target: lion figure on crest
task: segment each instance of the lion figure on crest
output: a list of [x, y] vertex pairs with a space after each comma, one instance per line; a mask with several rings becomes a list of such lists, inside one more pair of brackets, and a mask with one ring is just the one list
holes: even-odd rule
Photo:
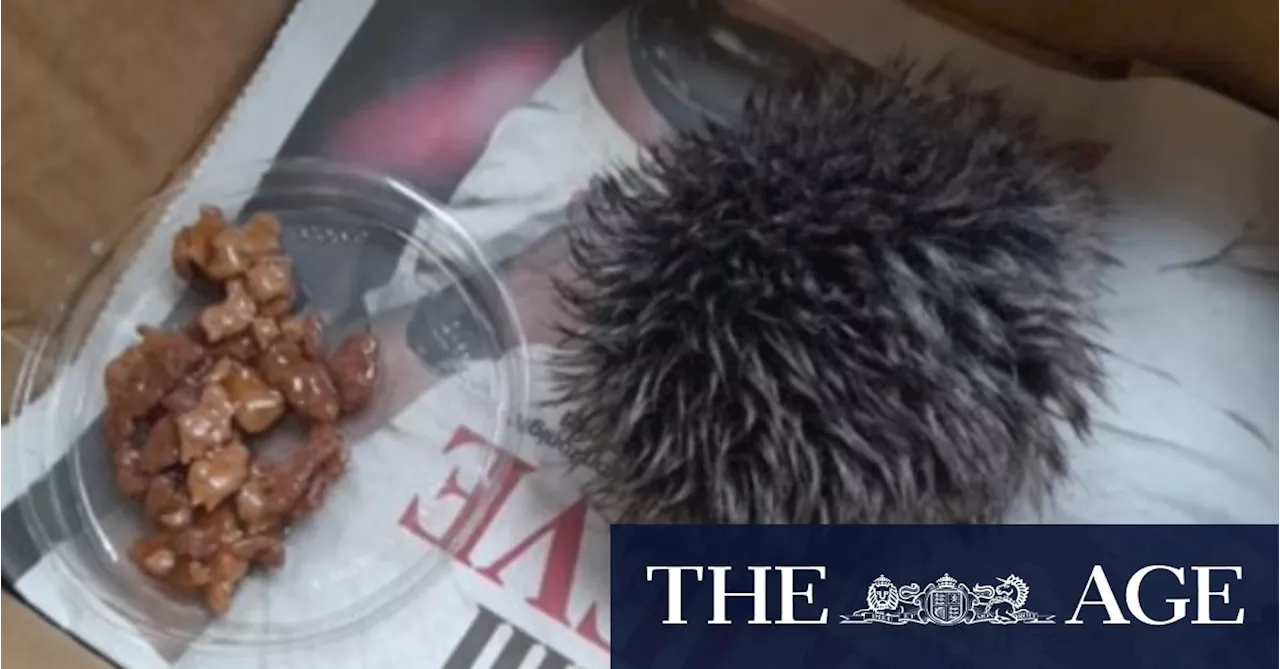
[[870, 610], [879, 612], [896, 610], [901, 602], [897, 589], [889, 579], [882, 575], [867, 588], [867, 605]]
[[867, 608], [855, 612], [854, 616], [864, 616], [876, 614], [892, 614], [896, 621], [892, 624], [901, 624], [924, 621], [923, 611], [917, 600], [921, 588], [915, 583], [898, 588], [887, 576], [881, 575], [867, 589]]

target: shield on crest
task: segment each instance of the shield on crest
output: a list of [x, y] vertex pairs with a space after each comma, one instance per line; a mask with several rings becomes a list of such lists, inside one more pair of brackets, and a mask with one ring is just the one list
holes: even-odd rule
[[926, 610], [930, 621], [942, 625], [953, 625], [962, 621], [968, 609], [965, 593], [957, 588], [938, 588], [929, 593]]

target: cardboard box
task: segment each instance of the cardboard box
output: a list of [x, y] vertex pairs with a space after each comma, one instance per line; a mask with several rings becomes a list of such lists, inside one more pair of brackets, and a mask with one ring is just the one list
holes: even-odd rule
[[1278, 4], [1267, 0], [1219, 0], [1210, 3], [1197, 0], [1038, 0], [1034, 3], [1016, 0], [928, 0], [933, 4], [974, 18], [991, 29], [1037, 42], [1045, 48], [1068, 52], [1086, 61], [1147, 60], [1274, 115], [1277, 108], [1277, 32]]
[[105, 668], [111, 665], [73, 641], [53, 626], [5, 592], [0, 617], [3, 622], [3, 635], [9, 642], [3, 646], [3, 662], [15, 667], [29, 667], [46, 666], [91, 669]]
[[3, 401], [6, 417], [11, 383], [32, 330], [49, 311], [51, 303], [75, 289], [101, 253], [119, 234], [131, 211], [168, 182], [206, 136], [249, 78], [291, 3], [287, 0], [217, 3], [122, 0], [118, 2], [17, 0], [5, 4], [3, 12], [3, 124], [9, 140], [2, 145], [4, 174], [2, 210], [6, 243], [3, 247]]
[[[7, 416], [11, 385], [32, 332], [57, 302], [78, 289], [104, 250], [120, 237], [136, 206], [180, 176], [253, 72], [292, 4], [291, 0], [251, 0], [218, 3], [168, 0], [62, 1], [12, 0], [3, 7], [3, 120], [10, 140], [3, 145], [3, 197], [0, 203], [8, 245], [3, 246], [3, 404]], [[1212, 4], [1158, 0], [1119, 3], [1090, 0], [1028, 3], [1016, 0], [919, 0], [916, 4], [995, 43], [1057, 67], [1088, 68], [1140, 58], [1188, 74], [1272, 113], [1276, 108], [1276, 4], [1271, 0], [1230, 0]], [[16, 668], [43, 665], [72, 668], [111, 666], [10, 596], [7, 586], [3, 601], [3, 658]]]
[[[32, 332], [56, 302], [79, 286], [103, 249], [123, 232], [120, 224], [130, 220], [129, 213], [177, 176], [248, 80], [292, 4], [291, 0], [257, 0], [229, 3], [151, 0], [67, 1], [16, 0], [3, 6], [3, 85], [2, 122], [8, 141], [3, 143], [3, 195], [0, 204], [3, 226], [3, 403], [7, 419], [11, 385]], [[2, 612], [3, 663], [12, 667], [56, 666], [69, 669], [111, 666], [13, 598], [6, 583]]]

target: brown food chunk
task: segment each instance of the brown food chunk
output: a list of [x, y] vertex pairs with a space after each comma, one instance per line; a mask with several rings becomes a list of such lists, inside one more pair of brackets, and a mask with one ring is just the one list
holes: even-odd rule
[[211, 570], [205, 563], [199, 560], [185, 557], [179, 557], [170, 573], [166, 582], [181, 589], [193, 590], [203, 588], [211, 582]]
[[225, 377], [219, 380], [236, 406], [235, 420], [242, 430], [250, 434], [255, 434], [264, 431], [281, 418], [285, 411], [286, 405], [283, 395], [278, 391], [267, 384], [253, 369], [234, 362]]
[[246, 574], [248, 567], [248, 561], [236, 555], [228, 546], [218, 551], [210, 562], [212, 581], [217, 582], [222, 581], [234, 583], [239, 581]]
[[132, 448], [122, 448], [114, 451], [113, 456], [115, 467], [115, 482], [118, 492], [124, 497], [130, 499], [141, 499], [145, 494], [150, 484], [150, 478], [142, 471], [140, 450]]
[[205, 308], [200, 314], [199, 321], [209, 342], [216, 343], [245, 331], [251, 324], [257, 313], [256, 305], [246, 290], [242, 281], [234, 280], [226, 282], [226, 294], [222, 303]]
[[266, 255], [274, 254], [280, 251], [279, 237], [281, 230], [281, 222], [273, 215], [265, 213], [258, 213], [253, 215], [247, 223], [239, 229], [243, 232], [238, 241], [245, 253], [255, 258]]
[[315, 468], [304, 494], [298, 500], [290, 511], [290, 519], [295, 520], [306, 516], [318, 509], [322, 505], [329, 488], [345, 471], [349, 453], [345, 440], [340, 431], [330, 425], [321, 425], [312, 430], [303, 452], [316, 463]]
[[151, 367], [151, 374], [162, 382], [166, 388], [172, 388], [185, 373], [204, 360], [205, 355], [202, 345], [182, 331], [166, 331], [144, 326], [139, 328], [140, 346]]
[[271, 505], [275, 503], [269, 500], [262, 483], [251, 479], [237, 494], [235, 502], [236, 510], [244, 524], [245, 530], [252, 535], [269, 534], [282, 531], [284, 526], [284, 514], [271, 512]]
[[222, 506], [213, 511], [200, 514], [193, 524], [175, 535], [170, 544], [179, 556], [203, 560], [212, 555], [223, 546], [233, 544], [243, 538], [243, 532], [234, 511], [228, 506]]
[[201, 326], [198, 317], [190, 321], [181, 329], [181, 333], [193, 341], [203, 346], [208, 343], [205, 339], [203, 327]]
[[320, 318], [313, 314], [288, 317], [279, 323], [282, 337], [293, 342], [300, 348], [303, 355], [313, 360], [321, 360], [323, 356], [324, 325]]
[[377, 339], [368, 333], [356, 333], [347, 337], [329, 359], [329, 368], [339, 394], [342, 413], [354, 412], [367, 405], [373, 394], [379, 373], [379, 345]]
[[104, 372], [104, 384], [109, 404], [119, 420], [141, 417], [150, 411], [179, 381], [187, 371], [205, 357], [203, 348], [184, 334], [143, 328], [141, 341], [127, 349], [109, 363]]
[[293, 298], [278, 298], [278, 299], [262, 303], [259, 307], [259, 313], [272, 317], [279, 317], [285, 315], [292, 309], [293, 303]]
[[278, 322], [273, 318], [265, 316], [261, 316], [255, 319], [251, 325], [251, 334], [257, 346], [258, 350], [266, 350], [281, 334]]
[[250, 455], [248, 449], [240, 442], [233, 442], [214, 451], [212, 455], [191, 464], [187, 477], [187, 485], [191, 500], [195, 506], [210, 510], [235, 493], [243, 484], [248, 476]]
[[183, 489], [181, 481], [176, 475], [161, 475], [152, 479], [144, 500], [144, 507], [147, 518], [155, 525], [161, 529], [175, 531], [191, 525], [193, 512], [190, 500]]
[[282, 392], [292, 408], [304, 417], [316, 422], [331, 422], [337, 419], [339, 412], [339, 400], [337, 391], [324, 365], [320, 363], [308, 361], [294, 365], [291, 369], [287, 382], [283, 385]]
[[[292, 260], [280, 254], [280, 222], [269, 215], [256, 215], [243, 225], [230, 225], [218, 208], [205, 206], [196, 222], [177, 233], [171, 251], [174, 271], [189, 280], [199, 277], [223, 283], [224, 300], [201, 311], [198, 317], [177, 333], [139, 327], [140, 340], [109, 362], [102, 372], [108, 399], [101, 430], [112, 449], [115, 483], [122, 496], [139, 501], [155, 532], [135, 542], [129, 554], [140, 570], [168, 585], [201, 593], [207, 608], [216, 615], [228, 611], [236, 589], [252, 565], [277, 568], [285, 562], [284, 534], [288, 525], [319, 509], [333, 484], [345, 473], [350, 450], [333, 422], [344, 412], [356, 411], [370, 403], [380, 374], [379, 343], [369, 334], [351, 335], [329, 356], [325, 355], [323, 322], [316, 314], [288, 316], [297, 296]], [[291, 456], [271, 464], [254, 458], [240, 436], [264, 433], [291, 409], [313, 424], [306, 441]]]
[[233, 336], [218, 343], [210, 349], [210, 355], [216, 358], [229, 358], [244, 363], [252, 363], [258, 355], [260, 350], [251, 331], [247, 331], [239, 335]]
[[164, 410], [170, 413], [184, 413], [193, 409], [198, 406], [203, 389], [203, 385], [200, 381], [199, 373], [185, 375], [173, 390], [161, 400], [161, 405]]
[[217, 235], [211, 245], [208, 260], [204, 266], [205, 272], [208, 277], [216, 281], [225, 281], [242, 275], [249, 267], [251, 259], [240, 251], [235, 244], [235, 228], [228, 228]]
[[246, 274], [246, 286], [249, 293], [259, 307], [260, 312], [273, 316], [280, 316], [286, 313], [292, 308], [295, 297], [295, 288], [292, 270], [292, 261], [283, 256], [267, 256], [257, 260]]
[[320, 463], [329, 466], [337, 466], [339, 475], [344, 470], [349, 458], [349, 449], [344, 436], [338, 428], [332, 425], [318, 425], [311, 429], [304, 451], [311, 458], [318, 459]]
[[169, 537], [165, 535], [151, 535], [135, 541], [130, 552], [132, 560], [146, 573], [157, 578], [167, 578], [174, 570], [177, 563], [177, 556], [169, 545]]
[[303, 494], [312, 472], [284, 467], [280, 467], [272, 470], [260, 478], [252, 478], [238, 491], [236, 499], [236, 512], [251, 533], [266, 533], [282, 527], [282, 521], [285, 515]]
[[218, 359], [205, 375], [203, 381], [206, 384], [217, 384], [221, 385], [234, 374], [239, 362], [232, 358], [224, 357]]
[[205, 603], [207, 608], [216, 615], [223, 615], [229, 610], [232, 596], [238, 582], [226, 581], [213, 581], [205, 588]]
[[[187, 412], [198, 406], [205, 385], [204, 379], [212, 368], [217, 358], [209, 355], [210, 351], [206, 350], [206, 354], [183, 375], [175, 386], [161, 401], [161, 408], [170, 413], [178, 414]], [[203, 334], [197, 325], [193, 328], [202, 338]]]
[[104, 370], [104, 387], [108, 401], [112, 403], [118, 417], [127, 419], [145, 414], [154, 403], [149, 400], [153, 396], [157, 402], [163, 395], [163, 390], [156, 388], [152, 378], [150, 366], [140, 344], [134, 344], [110, 361]]
[[199, 217], [194, 225], [185, 227], [176, 235], [172, 246], [171, 257], [175, 272], [184, 279], [189, 280], [194, 277], [197, 269], [203, 272], [203, 267], [208, 263], [213, 240], [227, 225], [226, 221], [221, 211], [215, 207], [203, 206], [200, 210]]
[[280, 225], [278, 220], [271, 216], [260, 214], [252, 217], [248, 223], [240, 226], [228, 226], [218, 232], [211, 241], [208, 261], [203, 265], [206, 275], [213, 280], [222, 281], [236, 277], [246, 272], [257, 257], [273, 254], [279, 250], [279, 239]]
[[104, 439], [112, 451], [134, 447], [138, 431], [135, 421], [117, 406], [109, 404], [103, 418], [103, 429]]
[[294, 341], [282, 337], [264, 351], [257, 359], [257, 369], [261, 376], [268, 384], [278, 388], [286, 383], [292, 366], [297, 363], [306, 360], [299, 346]]
[[268, 534], [261, 534], [246, 537], [229, 546], [232, 553], [241, 559], [273, 568], [278, 568], [284, 565], [285, 551], [282, 541], [276, 536]]
[[140, 564], [143, 570], [149, 574], [156, 577], [165, 577], [172, 571], [176, 563], [176, 556], [171, 549], [163, 548], [159, 548], [149, 553], [141, 559]]
[[236, 498], [237, 513], [252, 533], [257, 528], [273, 528], [306, 515], [320, 506], [329, 487], [344, 472], [349, 452], [344, 438], [339, 430], [331, 424], [321, 424], [313, 427], [306, 443], [286, 460], [264, 467], [242, 487]]
[[176, 422], [180, 444], [180, 461], [185, 464], [189, 463], [232, 438], [233, 434], [231, 420], [235, 412], [235, 407], [226, 391], [219, 385], [214, 384], [206, 387], [201, 397], [200, 404], [194, 409], [178, 416]]
[[331, 476], [325, 469], [316, 473], [309, 483], [305, 493], [290, 511], [289, 517], [292, 522], [305, 517], [318, 510], [322, 504], [329, 488], [335, 481], [337, 477]]
[[140, 450], [140, 466], [143, 473], [150, 475], [154, 475], [179, 463], [179, 455], [180, 443], [176, 423], [171, 414], [166, 414], [153, 424], [148, 434], [147, 440]]
[[235, 583], [224, 581], [213, 581], [205, 588], [205, 605], [212, 612], [217, 615], [223, 615], [229, 610], [232, 596], [234, 592]]
[[282, 338], [270, 347], [259, 360], [259, 370], [264, 380], [270, 385], [281, 392], [292, 409], [305, 418], [314, 422], [332, 422], [338, 418], [340, 407], [338, 392], [325, 365], [303, 357], [301, 349], [290, 340]]
[[229, 609], [231, 597], [236, 587], [246, 574], [249, 566], [248, 561], [238, 556], [228, 548], [223, 548], [217, 552], [210, 563], [211, 571], [211, 581], [205, 591], [205, 601], [208, 608], [216, 614], [223, 614]]

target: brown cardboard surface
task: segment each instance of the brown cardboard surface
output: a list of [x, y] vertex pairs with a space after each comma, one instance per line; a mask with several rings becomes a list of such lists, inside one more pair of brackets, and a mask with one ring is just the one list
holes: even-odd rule
[[94, 260], [95, 241], [107, 244], [122, 232], [137, 204], [158, 190], [186, 158], [243, 86], [288, 8], [289, 0], [220, 3], [154, 0], [59, 0], [15, 0], [4, 3], [0, 45], [3, 88], [0, 109], [6, 140], [0, 149], [4, 177], [0, 213], [3, 224], [3, 404], [7, 413], [10, 385], [33, 327], [47, 314], [50, 301], [66, 294], [79, 283]]
[[1277, 36], [1278, 2], [1271, 0], [1037, 0], [928, 0], [928, 4], [944, 7], [987, 26], [1090, 61], [1145, 60], [1222, 91], [1273, 114], [1277, 111]]
[[[0, 150], [4, 178], [0, 214], [3, 225], [3, 405], [7, 414], [10, 386], [32, 329], [48, 311], [50, 302], [79, 287], [96, 260], [94, 241], [108, 245], [125, 234], [135, 207], [179, 174], [252, 73], [293, 0], [242, 0], [235, 2], [203, 2], [196, 0], [9, 0], [3, 4], [0, 121], [8, 132]], [[1044, 0], [914, 0], [944, 10], [938, 16], [1043, 63], [1072, 69], [1142, 58], [1206, 77], [1207, 81], [1270, 111], [1276, 110], [1275, 0], [1225, 0], [1217, 4], [1182, 0]], [[13, 667], [98, 668], [108, 665], [5, 594], [2, 613], [3, 659]]]
[[[3, 661], [13, 661], [10, 667], [40, 669], [51, 666], [60, 669], [94, 669], [118, 666], [106, 661], [65, 631], [50, 623], [6, 592], [3, 596], [3, 616], [0, 620], [0, 633], [11, 642], [3, 648]], [[115, 243], [124, 251], [107, 262], [107, 271], [93, 272], [77, 286], [77, 298], [95, 305], [95, 312], [109, 297], [113, 283], [111, 279], [119, 276], [132, 252], [144, 243], [148, 232], [158, 221], [156, 216], [139, 219], [135, 225], [117, 235]], [[220, 117], [200, 140], [184, 161], [180, 162], [159, 190], [175, 185], [188, 177], [198, 160], [216, 137], [218, 126], [225, 118]], [[68, 330], [84, 333], [93, 322], [82, 321], [68, 324]], [[6, 403], [9, 390], [10, 373], [6, 356], [5, 382]]]
[[1123, 74], [1124, 65], [1103, 61], [1086, 59], [1069, 52], [1047, 48], [1029, 38], [1003, 31], [952, 8], [947, 0], [905, 0], [914, 8], [956, 29], [978, 38], [991, 45], [1035, 63], [1061, 71], [1087, 76], [1097, 77]]
[[3, 651], [0, 663], [11, 669], [31, 669], [50, 667], [73, 669], [96, 669], [109, 667], [107, 663], [67, 637], [9, 595], [4, 594], [0, 619], [3, 623]]
[[[3, 4], [0, 115], [6, 141], [0, 147], [3, 176], [0, 216], [3, 227], [3, 405], [7, 416], [9, 392], [33, 327], [48, 313], [50, 302], [78, 287], [95, 261], [94, 242], [118, 239], [125, 233], [135, 207], [178, 174], [244, 85], [293, 2], [289, 0], [209, 3], [190, 0], [114, 0], [108, 4], [91, 0], [13, 0]], [[6, 594], [0, 619], [5, 665], [18, 668], [44, 666], [92, 669], [109, 665]]]

